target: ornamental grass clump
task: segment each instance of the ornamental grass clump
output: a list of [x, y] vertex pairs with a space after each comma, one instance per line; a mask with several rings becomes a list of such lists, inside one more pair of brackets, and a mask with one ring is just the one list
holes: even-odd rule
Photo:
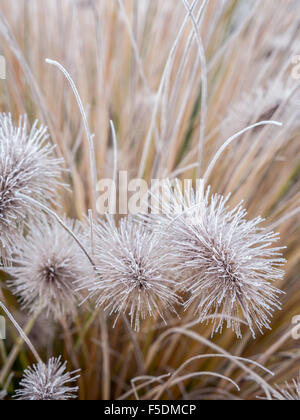
[[[0, 108], [0, 302], [0, 316], [5, 316], [6, 340], [0, 340], [0, 399], [49, 400], [71, 399], [90, 400], [214, 400], [299, 399], [299, 325], [300, 133], [299, 0], [160, 0], [0, 1]], [[163, 189], [164, 194], [156, 200], [156, 186], [166, 180], [179, 180]], [[141, 198], [144, 192], [149, 197], [146, 206]], [[77, 390], [76, 369], [81, 369]], [[136, 215], [137, 208], [148, 214]], [[163, 206], [157, 213], [156, 204]]]

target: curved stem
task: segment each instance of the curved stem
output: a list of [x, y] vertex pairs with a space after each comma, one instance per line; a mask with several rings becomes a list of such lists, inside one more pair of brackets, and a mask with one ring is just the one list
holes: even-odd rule
[[36, 359], [38, 363], [42, 363], [42, 361], [38, 353], [29, 339], [17, 322], [9, 311], [4, 304], [3, 304], [0, 299], [0, 307], [4, 312], [10, 320], [20, 335], [31, 351]]
[[[196, 38], [198, 46], [199, 56], [201, 64], [201, 81], [202, 85], [201, 94], [201, 113], [200, 130], [200, 134], [198, 146], [198, 165], [199, 163], [198, 172], [198, 176], [200, 176], [202, 164], [203, 156], [203, 150], [205, 134], [206, 130], [207, 108], [208, 85], [207, 74], [207, 64], [206, 60], [205, 51], [201, 37], [200, 30], [198, 26], [192, 11], [187, 0], [182, 0], [186, 9], [188, 12], [193, 24]], [[204, 0], [202, 6], [202, 10], [204, 10], [209, 0]]]
[[110, 123], [112, 135], [113, 144], [114, 156], [113, 178], [113, 179], [115, 191], [114, 202], [113, 204], [115, 209], [116, 209], [117, 202], [116, 201], [116, 196], [118, 189], [117, 185], [118, 169], [118, 150], [117, 137], [115, 128], [114, 124], [112, 120], [110, 120]]
[[51, 216], [56, 219], [59, 224], [70, 234], [84, 253], [92, 265], [95, 268], [95, 264], [87, 251], [84, 246], [79, 239], [74, 233], [64, 222], [53, 210], [42, 204], [36, 200], [20, 193], [17, 193], [17, 197], [28, 201], [41, 209], [47, 214]]
[[[179, 30], [168, 57], [165, 65], [158, 90], [156, 96], [154, 107], [151, 118], [150, 125], [144, 145], [142, 155], [138, 172], [138, 178], [142, 178], [146, 167], [147, 156], [151, 143], [153, 131], [155, 127], [157, 115], [158, 114], [160, 102], [163, 91], [164, 86], [170, 73], [175, 55], [180, 39], [182, 36], [189, 19], [189, 15], [188, 12]], [[197, 3], [197, 0], [194, 0], [190, 8], [191, 12], [193, 11]]]
[[89, 144], [90, 154], [90, 162], [91, 178], [93, 194], [93, 210], [95, 215], [97, 192], [96, 194], [97, 174], [96, 163], [94, 145], [93, 137], [90, 132], [87, 118], [80, 96], [75, 84], [70, 75], [67, 71], [61, 64], [56, 61], [49, 59], [45, 59], [46, 63], [56, 66], [65, 76], [69, 83], [73, 91], [81, 113]]
[[223, 153], [228, 146], [235, 140], [248, 131], [249, 131], [257, 127], [264, 125], [271, 125], [280, 126], [284, 125], [280, 122], [276, 121], [261, 121], [261, 122], [251, 125], [244, 129], [240, 131], [228, 139], [221, 147], [218, 151], [209, 165], [205, 173], [204, 178], [204, 184], [205, 186], [212, 172], [217, 161]]
[[[12, 366], [24, 342], [24, 340], [22, 336], [21, 336], [11, 351], [3, 368], [0, 375], [0, 384], [3, 383], [8, 374], [8, 373]], [[24, 329], [24, 333], [26, 336], [29, 334], [33, 327], [41, 311], [41, 307], [39, 310], [35, 312], [28, 322]]]

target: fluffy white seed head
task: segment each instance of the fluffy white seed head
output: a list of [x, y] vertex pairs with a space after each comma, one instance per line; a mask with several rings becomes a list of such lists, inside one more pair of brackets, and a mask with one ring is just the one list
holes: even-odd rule
[[68, 400], [76, 398], [78, 389], [78, 387], [72, 387], [68, 385], [73, 383], [77, 380], [79, 376], [76, 376], [77, 371], [71, 372], [66, 372], [66, 362], [62, 364], [60, 356], [59, 358], [51, 358], [47, 364], [41, 363], [35, 365], [25, 370], [23, 378], [20, 383], [21, 389], [17, 390], [15, 397], [19, 400], [45, 400], [49, 401], [62, 400]]
[[181, 279], [184, 291], [190, 292], [190, 296], [185, 304], [186, 308], [194, 307], [200, 321], [206, 321], [208, 317], [214, 317], [213, 333], [221, 331], [225, 323], [235, 331], [238, 337], [241, 337], [241, 315], [245, 318], [254, 336], [256, 327], [261, 333], [264, 328], [270, 328], [270, 319], [275, 308], [280, 308], [278, 297], [281, 292], [273, 286], [272, 282], [283, 279], [283, 272], [281, 268], [285, 261], [281, 257], [281, 249], [270, 247], [278, 238], [277, 234], [267, 232], [260, 228], [261, 218], [248, 221], [246, 217], [246, 210], [240, 205], [231, 210], [227, 208], [228, 198], [216, 195], [211, 196], [209, 188], [205, 195], [196, 195], [193, 190], [184, 196], [178, 187], [173, 194], [173, 204], [171, 204], [171, 216], [155, 216], [158, 229], [173, 261], [174, 267]]
[[93, 258], [96, 264], [98, 278], [94, 281], [82, 285], [89, 290], [91, 299], [95, 297], [97, 306], [101, 307], [111, 315], [116, 314], [116, 321], [121, 314], [129, 313], [131, 324], [135, 329], [139, 331], [141, 321], [147, 317], [160, 317], [165, 321], [165, 314], [175, 311], [174, 307], [177, 302], [177, 298], [174, 289], [175, 285], [170, 272], [168, 270], [167, 255], [163, 253], [157, 236], [144, 225], [130, 218], [125, 218], [120, 221], [120, 226], [117, 228], [112, 218], [108, 217], [106, 222], [101, 221], [94, 225], [94, 253]]
[[[41, 309], [46, 316], [55, 320], [76, 314], [77, 303], [80, 296], [76, 289], [75, 282], [79, 280], [86, 281], [94, 274], [90, 263], [70, 234], [60, 225], [45, 216], [30, 226], [30, 230], [26, 238], [20, 239], [14, 251], [14, 266], [7, 270], [15, 277], [9, 283], [14, 294], [18, 296], [23, 307], [31, 312]], [[77, 236], [81, 236], [81, 226], [79, 222], [70, 220], [65, 222]]]
[[36, 121], [29, 132], [27, 117], [20, 118], [18, 125], [14, 125], [11, 115], [0, 114], [0, 234], [1, 257], [5, 256], [9, 254], [24, 221], [35, 214], [36, 209], [25, 200], [18, 197], [18, 193], [31, 197], [43, 202], [55, 200], [55, 193], [59, 184], [62, 167], [62, 160], [55, 158], [54, 152], [54, 148], [47, 140], [47, 131], [45, 127], [38, 128]]

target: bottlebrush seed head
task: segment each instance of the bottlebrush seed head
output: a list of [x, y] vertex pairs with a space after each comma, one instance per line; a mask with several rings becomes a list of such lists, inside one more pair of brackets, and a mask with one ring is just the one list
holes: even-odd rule
[[241, 337], [241, 315], [245, 318], [254, 337], [256, 327], [261, 333], [264, 327], [270, 329], [270, 320], [275, 309], [280, 309], [280, 304], [278, 298], [281, 292], [273, 286], [272, 282], [281, 280], [284, 274], [281, 268], [286, 261], [281, 257], [281, 248], [272, 248], [271, 245], [278, 240], [278, 236], [272, 232], [268, 232], [260, 228], [261, 218], [247, 221], [246, 216], [246, 211], [240, 204], [232, 210], [227, 209], [228, 198], [217, 195], [211, 195], [209, 188], [205, 195], [192, 193], [184, 197], [177, 187], [172, 200], [171, 216], [153, 216], [158, 229], [162, 234], [163, 241], [173, 261], [174, 267], [181, 279], [184, 290], [191, 294], [185, 304], [186, 309], [193, 307], [200, 321], [207, 321], [208, 317], [213, 319], [213, 333], [221, 331], [225, 323], [235, 331], [238, 337]]
[[162, 250], [157, 236], [141, 223], [135, 221], [131, 218], [123, 218], [118, 229], [110, 216], [106, 222], [99, 221], [94, 227], [94, 253], [93, 258], [96, 264], [98, 278], [82, 285], [89, 290], [91, 299], [95, 297], [97, 306], [101, 307], [111, 315], [117, 313], [117, 320], [121, 313], [129, 313], [131, 324], [136, 330], [140, 330], [140, 324], [147, 316], [154, 317], [158, 316], [165, 321], [165, 314], [169, 312], [176, 313], [174, 307], [178, 301], [174, 290], [175, 284], [168, 270], [167, 256]]
[[[9, 268], [8, 272], [15, 278], [8, 283], [14, 294], [18, 296], [24, 309], [28, 309], [31, 313], [37, 310], [42, 309], [47, 317], [55, 320], [76, 314], [77, 303], [80, 295], [76, 290], [75, 282], [79, 280], [87, 280], [94, 274], [90, 263], [70, 234], [61, 226], [44, 216], [34, 224], [30, 225], [30, 230], [26, 238], [21, 238], [14, 250], [14, 267]], [[69, 220], [65, 222], [78, 237], [81, 233], [81, 227], [79, 222]]]
[[28, 122], [26, 116], [20, 118], [18, 125], [14, 125], [11, 115], [0, 114], [0, 228], [1, 232], [0, 239], [1, 256], [4, 257], [11, 253], [12, 244], [16, 243], [16, 237], [21, 231], [24, 221], [36, 214], [36, 209], [24, 199], [18, 197], [18, 193], [31, 197], [43, 202], [48, 201], [54, 202], [57, 188], [60, 184], [60, 179], [62, 168], [62, 160], [54, 157], [54, 147], [47, 140], [47, 129], [43, 127], [38, 128], [36, 121], [29, 132], [28, 129]]
[[20, 383], [21, 389], [17, 390], [15, 396], [17, 400], [46, 400], [50, 401], [59, 400], [66, 400], [75, 399], [79, 387], [71, 387], [67, 385], [76, 381], [79, 376], [75, 376], [79, 371], [70, 372], [66, 372], [66, 363], [61, 363], [61, 357], [58, 358], [51, 358], [47, 364], [39, 363], [25, 370], [23, 378]]

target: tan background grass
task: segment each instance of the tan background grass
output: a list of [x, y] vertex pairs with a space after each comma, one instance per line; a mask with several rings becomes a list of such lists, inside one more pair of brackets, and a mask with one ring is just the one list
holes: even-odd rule
[[[161, 78], [170, 52], [186, 13], [182, 2], [173, 0], [159, 1], [124, 0], [124, 11], [117, 0], [108, 1], [0, 0], [0, 48], [7, 61], [7, 79], [0, 82], [0, 109], [16, 116], [27, 112], [32, 122], [36, 117], [48, 125], [51, 137], [71, 171], [66, 180], [71, 184], [72, 192], [63, 192], [64, 211], [73, 217], [81, 218], [91, 205], [91, 186], [89, 178], [89, 152], [80, 114], [70, 87], [59, 70], [45, 63], [45, 58], [52, 58], [64, 65], [74, 79], [86, 108], [91, 130], [95, 135], [98, 178], [112, 176], [113, 156], [109, 119], [114, 120], [118, 137], [119, 169], [128, 170], [132, 178], [142, 174], [147, 179], [166, 176], [191, 164], [193, 169], [183, 170], [181, 178], [195, 178], [200, 125], [201, 69], [195, 37], [187, 50], [193, 26], [190, 20], [177, 44], [167, 89], [163, 89], [149, 148], [145, 146]], [[212, 342], [235, 356], [250, 357], [276, 372], [275, 379], [255, 369], [262, 376], [271, 383], [289, 380], [300, 370], [300, 342], [291, 339], [292, 317], [300, 313], [299, 270], [300, 185], [299, 98], [299, 81], [292, 78], [292, 57], [300, 53], [299, 36], [299, 2], [290, 0], [267, 0], [254, 2], [210, 0], [200, 29], [207, 60], [208, 78], [207, 122], [201, 174], [224, 141], [241, 128], [264, 119], [276, 119], [284, 123], [283, 129], [270, 127], [255, 129], [229, 147], [218, 163], [210, 179], [213, 191], [224, 194], [232, 192], [231, 206], [243, 199], [251, 217], [268, 216], [266, 226], [274, 224], [281, 236], [280, 245], [287, 246], [285, 256], [288, 260], [284, 282], [278, 286], [287, 293], [283, 298], [283, 310], [275, 314], [271, 331], [253, 340], [245, 327], [244, 339], [238, 341], [230, 330], [213, 338]], [[214, 352], [194, 337], [187, 336], [187, 329], [172, 334], [155, 344], [166, 328], [149, 320], [138, 335], [129, 331], [125, 320], [112, 329], [109, 321], [106, 342], [110, 352], [110, 380], [103, 370], [103, 333], [96, 318], [87, 334], [80, 350], [75, 351], [76, 336], [89, 315], [82, 310], [74, 327], [64, 329], [38, 321], [31, 334], [47, 355], [62, 352], [75, 368], [79, 364], [83, 370], [80, 397], [88, 399], [106, 397], [117, 398], [131, 389], [131, 380], [138, 375], [158, 376], [176, 370], [188, 357]], [[158, 397], [171, 398], [202, 398], [227, 397], [233, 388], [222, 380], [201, 377], [186, 380], [177, 386], [169, 386]], [[250, 399], [261, 393], [257, 383], [246, 380], [247, 374], [228, 359], [194, 360], [184, 372], [212, 371], [227, 375], [237, 381], [242, 389], [235, 397]], [[31, 357], [24, 348], [13, 367], [17, 377]], [[23, 326], [26, 321], [3, 283], [2, 291]], [[146, 398], [157, 396], [160, 390], [156, 384], [141, 389], [140, 396]], [[209, 340], [211, 328], [203, 325], [192, 327], [193, 331]], [[10, 330], [10, 338], [2, 345], [2, 366], [15, 334]], [[174, 326], [182, 327], [194, 318], [192, 313], [185, 313], [180, 321], [173, 320]], [[255, 101], [259, 88], [274, 92], [274, 98], [264, 102], [266, 95]], [[234, 106], [241, 112], [236, 118], [233, 112]], [[144, 151], [146, 158], [145, 165], [140, 166]], [[296, 213], [279, 223], [282, 217]], [[201, 1], [195, 7], [196, 15]]]

